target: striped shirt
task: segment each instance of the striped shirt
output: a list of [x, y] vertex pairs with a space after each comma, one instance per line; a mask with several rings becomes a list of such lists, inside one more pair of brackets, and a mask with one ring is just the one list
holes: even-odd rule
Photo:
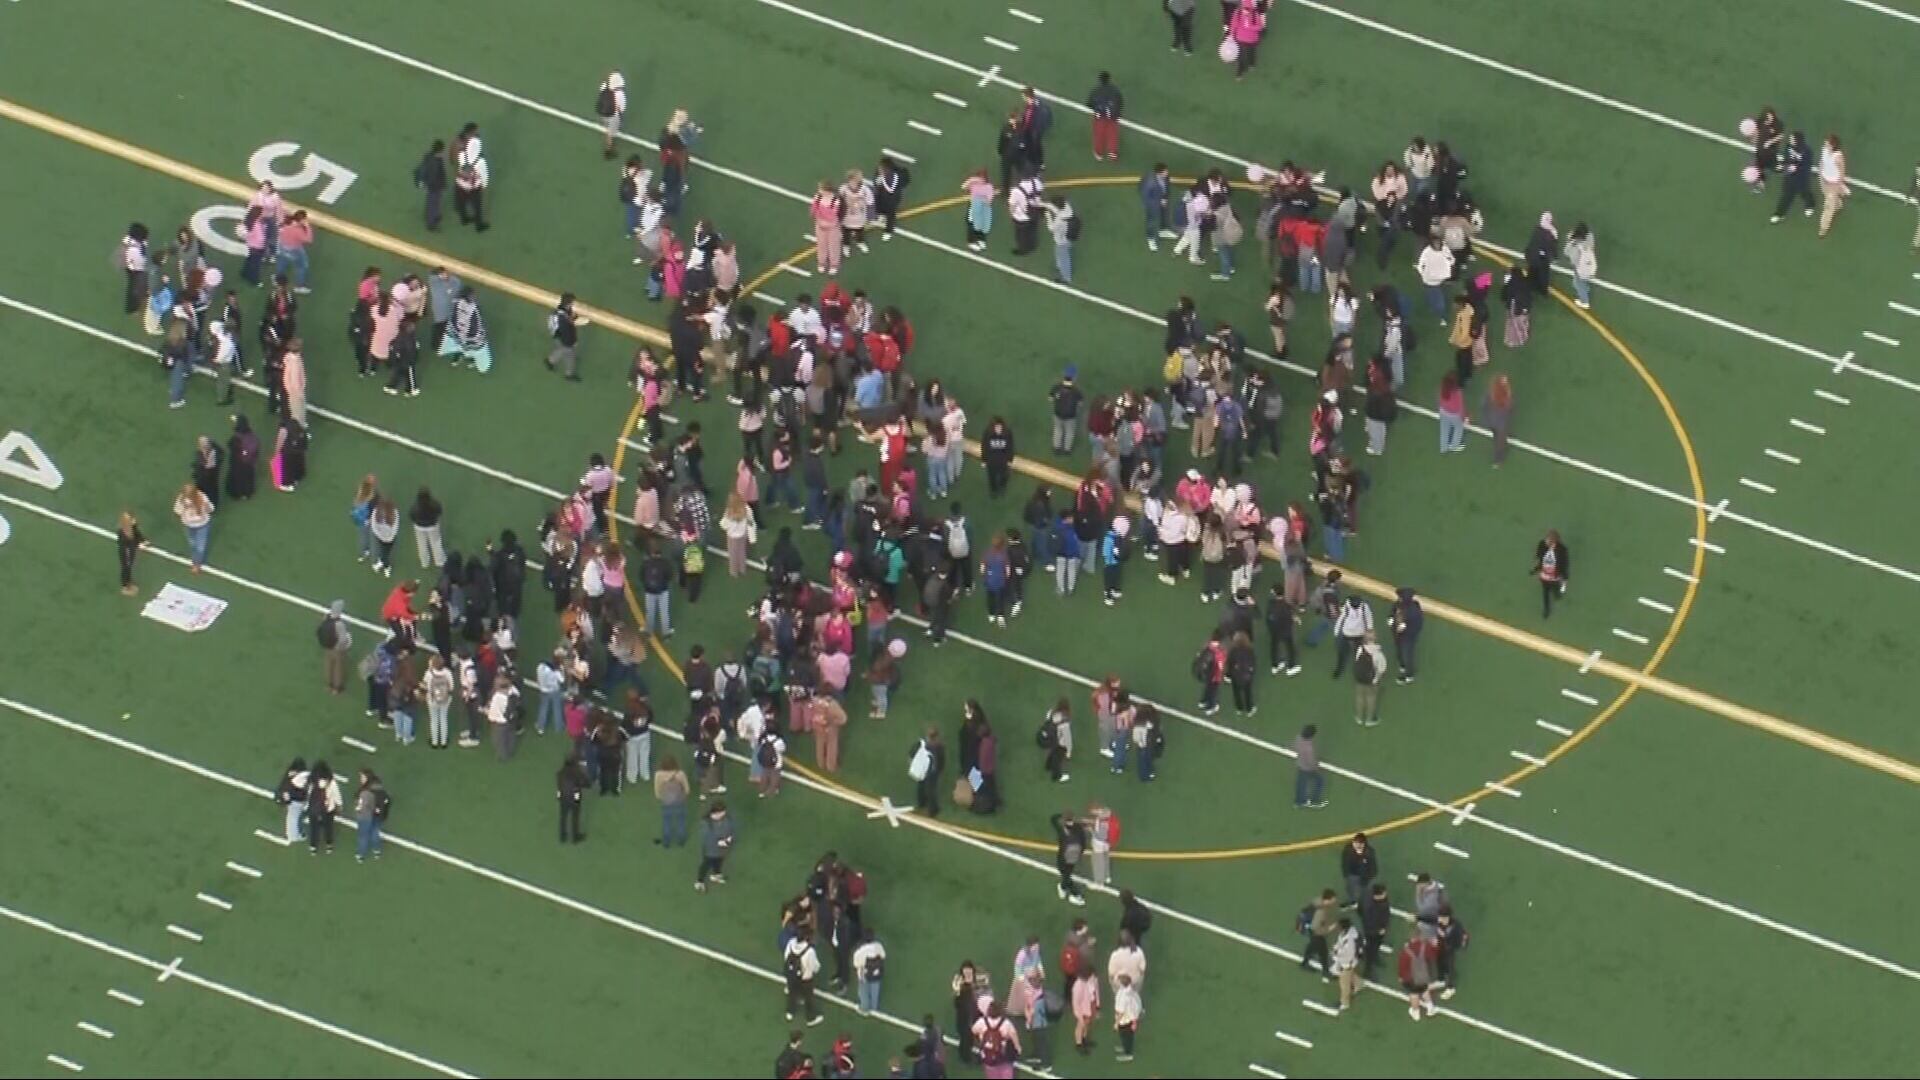
[[487, 336], [484, 322], [476, 300], [463, 296], [455, 302], [453, 314], [454, 335], [463, 349], [476, 350], [487, 346]]
[[122, 239], [122, 260], [125, 269], [130, 272], [145, 272], [148, 268], [148, 247], [146, 242], [127, 236]]

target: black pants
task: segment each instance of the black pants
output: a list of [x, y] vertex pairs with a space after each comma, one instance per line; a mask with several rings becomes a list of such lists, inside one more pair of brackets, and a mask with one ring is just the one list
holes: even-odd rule
[[894, 233], [899, 209], [899, 202], [897, 198], [882, 197], [876, 199], [875, 214], [881, 222], [885, 234], [890, 235]]
[[1300, 965], [1302, 969], [1308, 969], [1316, 958], [1321, 965], [1324, 975], [1331, 977], [1331, 967], [1330, 946], [1327, 938], [1318, 934], [1309, 933], [1304, 949]]
[[1240, 76], [1255, 65], [1257, 57], [1258, 42], [1238, 45], [1236, 65], [1236, 76]]
[[1381, 931], [1363, 934], [1361, 963], [1363, 978], [1370, 980], [1377, 966], [1381, 948], [1385, 942], [1387, 932]]
[[1134, 1053], [1134, 1042], [1137, 1027], [1136, 1023], [1117, 1024], [1116, 1029], [1120, 1045], [1121, 1053], [1130, 1056]]
[[1291, 667], [1297, 665], [1297, 652], [1292, 627], [1288, 626], [1276, 632], [1270, 629], [1269, 640], [1269, 649], [1270, 667], [1279, 668], [1283, 665], [1282, 654], [1285, 658], [1284, 666]]
[[724, 862], [722, 857], [703, 857], [698, 868], [696, 878], [697, 883], [704, 884], [709, 878], [723, 876]]
[[1438, 965], [1438, 982], [1444, 984], [1449, 988], [1458, 988], [1457, 951], [1443, 944], [1439, 950]]
[[1189, 54], [1193, 54], [1193, 31], [1194, 13], [1190, 11], [1184, 14], [1168, 14], [1172, 24], [1172, 42], [1170, 47], [1174, 49], [1182, 49]]
[[1069, 896], [1080, 896], [1082, 891], [1074, 877], [1074, 864], [1067, 862], [1063, 853], [1056, 852], [1056, 864], [1060, 877], [1059, 887]]
[[425, 192], [424, 211], [424, 217], [425, 227], [430, 231], [438, 231], [442, 218], [442, 197], [443, 193], [441, 189], [429, 189]]
[[1541, 583], [1543, 612], [1543, 618], [1550, 617], [1553, 602], [1560, 597], [1563, 590], [1563, 583], [1559, 581], [1551, 581], [1542, 579]]
[[578, 799], [563, 799], [559, 802], [559, 839], [560, 843], [577, 842], [585, 838], [581, 827], [581, 817], [582, 805]]
[[1528, 263], [1527, 273], [1531, 286], [1538, 295], [1546, 295], [1550, 290], [1552, 273], [1551, 268], [1551, 259], [1529, 258]]
[[1210, 680], [1203, 683], [1200, 704], [1203, 710], [1214, 710], [1217, 706], [1220, 683]]
[[267, 394], [267, 409], [270, 415], [278, 415], [282, 412], [285, 400], [283, 377], [283, 367], [278, 354], [269, 354], [263, 369], [263, 380]]
[[702, 589], [704, 573], [688, 573], [683, 571], [680, 577], [680, 583], [686, 595], [686, 602], [690, 604], [697, 603]]
[[430, 349], [437, 355], [439, 350], [445, 339], [449, 325], [448, 321], [435, 321], [432, 325], [430, 340]]
[[1473, 374], [1474, 367], [1471, 347], [1456, 348], [1454, 359], [1456, 377], [1459, 385], [1463, 388], [1470, 382]]
[[1363, 638], [1336, 636], [1336, 665], [1332, 675], [1337, 678], [1343, 674], [1347, 664], [1355, 655], [1364, 642]]
[[1379, 238], [1376, 255], [1378, 269], [1385, 270], [1397, 240], [1398, 232], [1394, 225], [1391, 217], [1382, 214]]
[[974, 566], [970, 558], [953, 558], [950, 564], [950, 573], [956, 590], [970, 591], [975, 587]]
[[926, 778], [917, 782], [915, 810], [926, 810], [929, 817], [937, 817], [941, 808], [938, 797], [940, 778], [939, 773], [930, 773]]
[[1410, 634], [1402, 632], [1394, 635], [1395, 652], [1400, 676], [1404, 678], [1413, 678], [1416, 674], [1417, 634]]
[[1811, 174], [1797, 177], [1793, 174], [1787, 174], [1783, 179], [1780, 195], [1774, 213], [1775, 218], [1783, 216], [1789, 211], [1796, 196], [1802, 199], [1808, 212], [1814, 210], [1818, 205], [1812, 189]]
[[813, 980], [807, 979], [798, 979], [789, 976], [786, 980], [786, 1011], [789, 1017], [801, 1012], [810, 1020], [819, 1015], [815, 1000]]
[[120, 584], [123, 589], [133, 584], [133, 570], [136, 554], [135, 550], [127, 548], [121, 548], [118, 553], [119, 572]]
[[1023, 255], [1031, 253], [1037, 245], [1038, 222], [1030, 216], [1026, 221], [1014, 221], [1015, 237], [1014, 255]]
[[1000, 175], [1001, 183], [998, 192], [1003, 196], [1011, 190], [1013, 173], [1016, 167], [1021, 161], [1021, 157], [1017, 156], [1002, 158], [1000, 162]]
[[944, 642], [950, 617], [951, 605], [950, 601], [944, 601], [932, 607], [929, 613], [928, 622], [928, 630], [931, 641], [936, 645]]
[[1064, 748], [1056, 744], [1048, 749], [1045, 760], [1045, 768], [1050, 778], [1058, 782], [1064, 774], [1064, 765], [1066, 758], [1066, 753]]
[[985, 469], [989, 485], [990, 495], [997, 497], [1003, 494], [1008, 485], [1010, 478], [1010, 465], [1002, 460], [985, 464]]
[[1277, 420], [1264, 417], [1249, 418], [1246, 441], [1247, 445], [1247, 459], [1252, 460], [1259, 456], [1262, 440], [1266, 442], [1270, 453], [1277, 459], [1280, 455], [1280, 442], [1279, 425]]
[[1234, 680], [1231, 684], [1235, 710], [1242, 713], [1251, 712], [1254, 708], [1253, 682]]
[[124, 300], [125, 312], [131, 314], [139, 312], [147, 301], [147, 275], [145, 271], [125, 270], [125, 295]]
[[472, 224], [479, 232], [488, 228], [484, 214], [484, 201], [485, 189], [478, 187], [469, 189], [456, 186], [453, 193], [456, 212], [461, 224]]
[[323, 837], [327, 849], [331, 850], [334, 843], [334, 825], [335, 815], [328, 813], [317, 813], [310, 810], [308, 817], [308, 833], [311, 850], [319, 850]]
[[389, 363], [392, 369], [387, 388], [399, 393], [413, 394], [418, 391], [416, 365], [413, 359], [396, 351]]

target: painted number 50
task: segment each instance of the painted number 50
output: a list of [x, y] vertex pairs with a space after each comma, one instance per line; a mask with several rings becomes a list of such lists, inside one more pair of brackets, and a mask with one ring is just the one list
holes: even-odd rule
[[[260, 147], [249, 156], [247, 164], [249, 174], [257, 182], [271, 182], [282, 194], [303, 190], [323, 180], [325, 184], [314, 197], [318, 202], [329, 205], [336, 204], [359, 178], [356, 172], [316, 153], [308, 152], [301, 156], [301, 144], [278, 140]], [[190, 225], [195, 235], [206, 247], [236, 257], [244, 258], [248, 250], [237, 237], [243, 236], [244, 207], [228, 204], [204, 207], [191, 216]], [[281, 172], [281, 162], [300, 155], [295, 172]]]
[[306, 152], [296, 173], [282, 173], [275, 167], [278, 161], [301, 153], [299, 143], [281, 141], [267, 144], [256, 150], [248, 159], [249, 174], [258, 182], [271, 182], [283, 193], [303, 189], [326, 177], [327, 183], [315, 197], [319, 202], [330, 205], [337, 202], [357, 179], [357, 173], [316, 153]]

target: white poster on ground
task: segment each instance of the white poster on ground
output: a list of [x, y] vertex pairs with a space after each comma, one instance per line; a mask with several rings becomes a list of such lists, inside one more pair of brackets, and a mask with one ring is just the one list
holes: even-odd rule
[[146, 617], [187, 632], [198, 632], [210, 627], [227, 606], [226, 601], [185, 588], [169, 582], [146, 605], [142, 613]]

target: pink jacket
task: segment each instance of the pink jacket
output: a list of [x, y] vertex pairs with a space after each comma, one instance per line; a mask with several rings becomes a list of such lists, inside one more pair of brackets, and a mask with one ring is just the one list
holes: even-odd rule
[[298, 352], [290, 350], [284, 353], [282, 360], [282, 379], [284, 391], [288, 398], [305, 401], [306, 383], [306, 375], [303, 356]]
[[840, 220], [834, 197], [829, 194], [818, 194], [812, 201], [810, 207], [810, 216], [817, 234], [820, 229], [838, 229]]
[[372, 329], [370, 344], [370, 351], [372, 355], [383, 360], [389, 357], [392, 344], [398, 335], [403, 311], [402, 306], [396, 302], [388, 302], [386, 314], [382, 314], [377, 305], [371, 315]]
[[1232, 38], [1240, 45], [1256, 44], [1264, 27], [1264, 18], [1255, 10], [1250, 2], [1243, 2], [1235, 11], [1230, 20], [1229, 28]]

